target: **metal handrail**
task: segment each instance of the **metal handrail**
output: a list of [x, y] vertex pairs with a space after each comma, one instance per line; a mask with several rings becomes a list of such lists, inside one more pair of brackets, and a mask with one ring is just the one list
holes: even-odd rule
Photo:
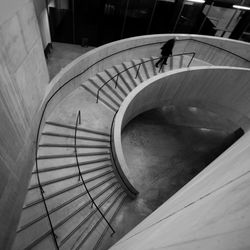
[[113, 232], [112, 234], [116, 233], [115, 232], [115, 231], [111, 225], [108, 221], [105, 216], [95, 202], [89, 191], [85, 182], [82, 175], [80, 168], [79, 161], [78, 162], [77, 147], [76, 142], [77, 132], [78, 124], [81, 124], [81, 113], [79, 109], [77, 116], [75, 126], [74, 144], [74, 149], [75, 155], [77, 166], [79, 173], [79, 182], [81, 178], [81, 180], [90, 199], [92, 203], [92, 205], [94, 205], [99, 213], [100, 213], [102, 217], [106, 222], [112, 231]]
[[[49, 212], [45, 199], [44, 195], [44, 191], [42, 187], [39, 175], [38, 164], [38, 156], [37, 158], [38, 152], [38, 141], [39, 133], [37, 133], [36, 144], [36, 150], [35, 148], [36, 154], [35, 161], [35, 165], [37, 176], [38, 184], [42, 198], [43, 203], [45, 207], [46, 212], [49, 222], [49, 226], [50, 224], [51, 231], [53, 238], [54, 243], [57, 250], [59, 250], [59, 246], [57, 240], [57, 235], [56, 235], [54, 230], [53, 227]], [[39, 126], [40, 128], [40, 125], [41, 121], [40, 121]]]
[[[142, 64], [146, 64], [145, 63], [154, 61], [159, 59], [162, 57], [158, 57], [156, 58], [150, 59], [133, 65], [123, 70], [116, 74], [103, 84], [97, 91], [96, 99], [96, 103], [98, 103], [99, 99], [100, 92], [108, 83], [116, 78], [115, 84], [115, 88], [116, 88], [118, 84], [118, 80], [120, 75], [121, 74], [127, 71], [132, 68], [139, 66], [136, 73], [135, 79], [136, 79], [139, 73], [140, 68]], [[195, 52], [186, 52], [184, 53], [176, 54], [169, 56], [172, 57], [184, 55], [191, 55], [192, 53], [192, 56], [187, 66], [188, 67], [189, 67], [195, 55]], [[161, 66], [160, 71], [162, 67], [163, 66]]]
[[[38, 182], [43, 202], [45, 207], [52, 233], [54, 242], [57, 250], [58, 249], [59, 249], [56, 238], [58, 238], [57, 237], [53, 229], [52, 223], [49, 214], [48, 210], [43, 193], [44, 193], [40, 182], [37, 158], [38, 152], [38, 145], [40, 132], [42, 123], [47, 107], [55, 95], [70, 82], [83, 74], [89, 70], [94, 66], [104, 60], [118, 54], [132, 49], [139, 48], [147, 46], [161, 44], [166, 43], [163, 41], [159, 42], [144, 43], [144, 44], [131, 47], [115, 52], [107, 56], [96, 61], [83, 70], [66, 81], [54, 92], [44, 104], [44, 108], [42, 109], [40, 119], [38, 123], [37, 130], [35, 145], [35, 165]], [[238, 55], [228, 50], [219, 47], [215, 45], [211, 44], [191, 38], [189, 38], [185, 39], [178, 40], [175, 42], [188, 41], [186, 40], [194, 41], [205, 44], [212, 47], [218, 48], [218, 49], [226, 51], [226, 52], [244, 60], [247, 62], [250, 62], [249, 60]]]
[[214, 47], [220, 50], [226, 51], [226, 52], [242, 59], [243, 60], [247, 61], [245, 62], [250, 62], [250, 60], [247, 59], [237, 54], [235, 54], [235, 53], [228, 50], [212, 44], [202, 41], [194, 39], [195, 38], [187, 38], [185, 39], [181, 39], [176, 41], [176, 42], [187, 41], [193, 41], [208, 45], [212, 47]]

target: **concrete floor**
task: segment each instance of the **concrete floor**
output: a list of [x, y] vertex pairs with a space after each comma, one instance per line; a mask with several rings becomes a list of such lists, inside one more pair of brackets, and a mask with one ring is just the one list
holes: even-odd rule
[[66, 66], [72, 61], [83, 54], [93, 49], [95, 47], [88, 46], [90, 47], [83, 47], [79, 45], [70, 44], [53, 42], [53, 48], [50, 55], [48, 56], [47, 63], [49, 72], [50, 80], [58, 73], [59, 73], [62, 68]]
[[[128, 201], [123, 207], [115, 220], [112, 224], [117, 232], [102, 245], [101, 249], [107, 249], [128, 232], [169, 198], [201, 171], [217, 156], [222, 144], [227, 141], [235, 126], [228, 121], [221, 119], [214, 114], [200, 110], [196, 110], [196, 115], [192, 114], [193, 109], [183, 108], [167, 109], [163, 108], [149, 111], [140, 115], [130, 122], [125, 128], [122, 135], [122, 143], [125, 156], [128, 165], [136, 180], [136, 188], [140, 192], [136, 200]], [[178, 121], [179, 125], [173, 124]], [[210, 128], [205, 128], [208, 124]], [[183, 122], [184, 126], [180, 125]]]

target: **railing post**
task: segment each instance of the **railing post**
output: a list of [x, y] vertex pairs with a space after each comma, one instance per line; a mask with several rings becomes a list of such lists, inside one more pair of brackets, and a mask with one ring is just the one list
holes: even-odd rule
[[195, 55], [195, 53], [193, 51], [192, 56], [190, 60], [188, 65], [186, 66], [189, 67]]
[[139, 66], [137, 70], [137, 72], [135, 78], [136, 79], [139, 73], [139, 72], [141, 65], [140, 63]]
[[117, 88], [118, 82], [119, 74], [118, 72], [115, 84], [115, 88]]
[[81, 122], [81, 111], [80, 110], [78, 111], [79, 123], [78, 123], [80, 126]]

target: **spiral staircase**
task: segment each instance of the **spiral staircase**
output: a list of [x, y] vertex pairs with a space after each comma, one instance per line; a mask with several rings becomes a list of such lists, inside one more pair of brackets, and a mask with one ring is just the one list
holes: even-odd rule
[[[130, 198], [127, 194], [123, 184], [117, 176], [112, 153], [111, 139], [113, 118], [123, 101], [133, 89], [148, 79], [165, 72], [182, 68], [197, 66], [210, 66], [211, 64], [192, 56], [192, 52], [184, 54], [176, 54], [169, 58], [168, 63], [160, 68], [154, 67], [158, 56], [145, 57], [131, 60], [109, 67], [83, 82], [60, 102], [46, 119], [44, 127], [40, 134], [37, 156], [37, 164], [33, 169], [27, 193], [12, 249], [99, 249], [103, 239], [108, 240], [117, 229], [112, 227], [112, 221]], [[81, 124], [75, 125], [78, 111], [81, 111]]]

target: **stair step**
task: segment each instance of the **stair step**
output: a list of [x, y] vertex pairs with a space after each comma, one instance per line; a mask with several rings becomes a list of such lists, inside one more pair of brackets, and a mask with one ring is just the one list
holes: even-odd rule
[[156, 63], [159, 58], [157, 57], [150, 57], [151, 61], [151, 65], [153, 72], [154, 75], [157, 75], [158, 74], [157, 69], [155, 66]]
[[[116, 107], [115, 107], [112, 105], [102, 97], [100, 95], [99, 97], [99, 101], [101, 102], [110, 109], [114, 112], [115, 112], [119, 109]], [[94, 96], [96, 97], [96, 93], [88, 87], [87, 86], [82, 84], [81, 86], [90, 93]]]
[[[70, 229], [67, 234], [64, 234], [59, 244], [60, 248], [67, 249], [68, 246], [62, 246], [66, 244], [71, 238], [71, 242], [74, 242], [76, 241], [80, 234], [81, 236], [82, 232], [81, 230], [83, 230], [83, 232], [87, 232], [89, 228], [89, 226], [88, 224], [87, 231], [84, 227], [87, 221], [95, 215], [95, 219], [98, 220], [100, 217], [101, 216], [98, 211], [97, 211], [94, 207], [91, 212], [86, 216], [79, 220], [77, 217], [77, 221], [80, 221], [80, 223], [74, 223], [74, 227], [70, 228], [67, 229]], [[123, 192], [121, 189], [121, 187], [118, 187], [108, 194], [106, 198], [97, 204], [100, 209], [103, 210], [102, 207], [109, 203], [111, 198], [116, 197], [114, 198], [119, 197], [119, 195]], [[62, 234], [60, 233], [59, 233], [60, 235]], [[69, 244], [71, 245], [73, 243]]]
[[[63, 137], [51, 136], [43, 135], [40, 140], [39, 145], [45, 145], [49, 144], [49, 145], [53, 144], [62, 145], [74, 145], [75, 143], [75, 139], [73, 138], [67, 137]], [[110, 142], [97, 141], [91, 140], [80, 140], [76, 139], [76, 145], [81, 144], [89, 146], [88, 148], [93, 148], [93, 146], [98, 145], [100, 145], [108, 147], [110, 146]], [[71, 146], [70, 148], [72, 148]]]
[[[39, 224], [49, 221], [44, 219], [33, 225], [33, 230], [29, 232], [29, 237], [25, 236], [26, 232], [26, 230], [22, 231], [18, 234], [17, 235], [15, 242], [19, 243], [18, 244], [22, 243], [22, 247], [20, 248], [30, 249], [34, 248], [37, 245], [43, 240], [47, 238], [51, 234], [51, 230], [50, 227], [43, 227], [36, 225]], [[58, 238], [58, 234], [56, 230], [66, 223], [68, 221], [74, 216], [80, 212], [80, 211], [92, 203], [89, 201], [79, 206], [72, 214], [68, 215], [61, 220], [57, 224], [53, 224], [53, 228]], [[105, 203], [109, 196], [99, 204]], [[97, 197], [93, 197], [94, 199], [98, 199], [99, 197], [95, 196]], [[25, 241], [22, 239], [26, 239], [26, 241]], [[18, 240], [21, 238], [22, 240]]]
[[[62, 144], [56, 143], [58, 144], [54, 143], [42, 143], [44, 144], [39, 144], [39, 147], [48, 147], [52, 148], [50, 147], [65, 148], [75, 148], [75, 145], [73, 144]], [[82, 144], [78, 144], [76, 145], [77, 149], [82, 148], [102, 148], [109, 149], [110, 147], [110, 145], [102, 145], [98, 144], [92, 145]]]
[[124, 96], [122, 92], [121, 92], [119, 88], [115, 88], [115, 84], [112, 84], [111, 80], [109, 79], [111, 79], [108, 74], [104, 71], [104, 72], [99, 73], [96, 75], [97, 77], [98, 78], [103, 82], [101, 83], [106, 85], [102, 88], [106, 89], [105, 88], [109, 90], [113, 94], [122, 102], [124, 98]]
[[[57, 225], [60, 224], [64, 226], [60, 229], [61, 232], [62, 230], [65, 235], [65, 231], [69, 231], [68, 230], [68, 228], [65, 230], [65, 227], [69, 227], [67, 226], [73, 222], [70, 220], [74, 220], [76, 219], [72, 217], [76, 215], [77, 215], [78, 218], [77, 208], [82, 207], [87, 207], [88, 205], [92, 205], [92, 202], [87, 193], [86, 195], [82, 196], [81, 196], [80, 200], [76, 200], [66, 206], [65, 206], [61, 209], [57, 210], [57, 212], [52, 214], [51, 215], [51, 219], [53, 223], [53, 225]], [[108, 194], [112, 192], [114, 190], [120, 187], [118, 183], [112, 183], [108, 185], [103, 189], [96, 192], [91, 192], [91, 196], [94, 200], [96, 204], [99, 204], [102, 199], [108, 196]], [[69, 217], [68, 221], [67, 219], [67, 224], [63, 225], [62, 223], [62, 219], [66, 218]], [[62, 238], [60, 233], [58, 232], [57, 231], [58, 239]], [[79, 214], [81, 218], [83, 212], [85, 212], [84, 210]]]
[[[108, 137], [109, 137], [111, 136], [107, 133], [95, 130], [83, 128], [80, 126], [78, 126], [78, 131], [82, 131], [88, 133], [96, 134], [98, 135], [102, 135]], [[53, 126], [67, 128], [73, 130], [75, 130], [75, 126], [71, 125], [64, 124], [52, 121], [46, 121], [45, 123]]]
[[[69, 189], [82, 185], [82, 183], [79, 179], [79, 175], [77, 173], [75, 176], [71, 176], [71, 178], [64, 178], [63, 180], [55, 182], [50, 183], [45, 186], [43, 186], [44, 194], [45, 199], [51, 198], [51, 196], [53, 197], [55, 195], [65, 192]], [[99, 182], [99, 178], [105, 176], [113, 174], [113, 170], [109, 169], [111, 170], [101, 171], [98, 173], [93, 172], [92, 175], [88, 174], [88, 176], [84, 176], [84, 180], [86, 184], [87, 183], [91, 182], [95, 184], [95, 183]], [[37, 188], [33, 188], [28, 190], [28, 192], [25, 203], [32, 203], [40, 199], [41, 198], [40, 189], [38, 186]]]
[[[95, 250], [97, 250], [100, 246], [102, 242], [105, 242], [105, 235], [107, 239], [109, 237], [111, 236], [107, 234], [108, 230], [110, 229], [108, 225], [107, 225], [101, 235], [96, 241], [92, 241], [92, 242], [96, 242], [96, 243], [93, 247], [92, 249]], [[109, 223], [112, 225], [113, 220], [115, 219], [119, 212], [126, 200], [127, 196], [128, 195], [124, 195], [121, 199], [119, 203], [117, 208], [109, 220]]]
[[117, 65], [113, 67], [117, 74], [119, 73], [119, 77], [118, 80], [119, 82], [123, 82], [125, 87], [127, 88], [127, 91], [128, 93], [132, 91], [134, 87], [133, 83], [130, 80], [126, 73], [127, 72], [122, 72], [124, 71], [124, 67], [121, 65]]
[[108, 100], [106, 101], [113, 103], [111, 104], [119, 107], [121, 102], [121, 100], [120, 100], [112, 93], [103, 88], [101, 89], [99, 88], [103, 85], [102, 84], [98, 82], [101, 81], [96, 77], [94, 78], [92, 78], [88, 80], [96, 89], [96, 93], [98, 93], [98, 90], [100, 90], [99, 94], [99, 98], [101, 96], [102, 98]]
[[[47, 132], [42, 132], [42, 135], [46, 136], [55, 137], [71, 138], [74, 139], [75, 137], [74, 135], [66, 134], [57, 133]], [[90, 137], [78, 136], [77, 134], [76, 138], [77, 140], [81, 140], [94, 141], [105, 142], [109, 143], [110, 141], [109, 139], [105, 139], [97, 138]]]
[[133, 66], [132, 62], [125, 62], [123, 63], [122, 64], [122, 65], [124, 69], [125, 70], [127, 70], [122, 74], [126, 75], [127, 74], [130, 80], [130, 82], [134, 83], [133, 84], [133, 88], [137, 87], [139, 84], [139, 80], [138, 82], [135, 78], [136, 74], [136, 72], [134, 68], [134, 64]]
[[[75, 177], [79, 177], [78, 169], [79, 168], [75, 167], [75, 173], [67, 174], [69, 175], [64, 175], [60, 177], [51, 179], [50, 180], [46, 180], [42, 182], [41, 183], [42, 188], [44, 189], [45, 187], [46, 186], [57, 183], [57, 182], [61, 182], [66, 180], [71, 179]], [[99, 171], [104, 169], [105, 172], [107, 170], [104, 168], [111, 167], [111, 164], [106, 164], [108, 165], [104, 165], [104, 167], [93, 168], [92, 170], [86, 170], [81, 171], [81, 174], [86, 176], [86, 175], [90, 176], [93, 172]], [[31, 179], [31, 184], [28, 188], [28, 190], [33, 190], [31, 189], [39, 188], [39, 186], [37, 182], [35, 183], [32, 182], [32, 177]], [[34, 179], [36, 179], [36, 176], [34, 176]]]
[[[95, 242], [97, 242], [100, 236], [99, 232], [97, 231], [103, 231], [110, 229], [111, 233], [112, 232], [109, 226], [108, 225], [105, 227], [106, 222], [101, 216], [98, 221], [93, 225], [92, 226], [90, 230], [84, 237], [80, 237], [79, 239], [80, 241], [75, 250], [76, 250], [80, 249], [84, 244], [84, 248], [89, 249], [93, 249]], [[124, 193], [119, 194], [121, 195], [116, 196], [112, 203], [108, 206], [104, 213], [105, 218], [109, 221], [110, 225], [113, 214], [116, 214], [116, 212], [120, 207], [126, 197], [126, 194]], [[97, 227], [101, 229], [97, 230]]]
[[106, 69], [105, 71], [109, 78], [112, 79], [113, 79], [111, 84], [113, 83], [113, 86], [117, 89], [119, 89], [121, 93], [122, 93], [125, 98], [129, 92], [125, 91], [127, 90], [125, 86], [124, 87], [124, 82], [122, 82], [120, 78], [117, 74], [117, 73], [114, 68], [109, 68], [111, 69]]
[[[38, 156], [43, 155], [60, 155], [60, 154], [64, 155], [75, 154], [75, 148], [73, 147], [55, 147], [54, 146], [53, 151], [51, 147], [39, 147], [38, 152]], [[77, 152], [79, 155], [82, 154], [89, 154], [95, 152], [110, 152], [110, 148], [99, 148], [87, 147], [89, 148], [83, 147], [79, 147], [81, 148], [77, 148]], [[78, 157], [83, 159], [83, 158], [87, 159], [98, 158], [98, 156], [90, 155], [89, 156], [85, 155], [86, 156], [80, 156]], [[70, 159], [64, 158], [65, 160], [65, 162], [70, 161]], [[44, 165], [43, 163], [42, 161], [42, 165]], [[60, 159], [57, 160], [60, 161]], [[39, 163], [41, 162], [40, 160]]]
[[154, 75], [149, 73], [152, 73], [149, 71], [152, 71], [150, 67], [151, 67], [151, 60], [147, 58], [141, 58], [141, 64], [142, 62], [141, 68], [142, 66], [145, 77], [143, 78], [148, 79]]
[[[46, 218], [45, 218], [34, 224], [29, 228], [28, 233], [26, 229], [22, 231], [17, 234], [12, 247], [12, 250], [29, 249], [31, 249], [30, 245], [32, 242], [36, 242], [39, 238], [41, 239], [36, 243], [38, 243], [42, 241], [46, 238], [51, 235], [51, 231], [48, 219]], [[40, 237], [40, 235], [45, 233], [48, 232], [50, 233], [47, 233], [46, 237], [41, 238]]]
[[[76, 164], [76, 160], [75, 153], [74, 151], [74, 157], [63, 158], [47, 159], [39, 160], [38, 163], [38, 169], [41, 171], [47, 171], [48, 168], [51, 168], [51, 171], [53, 171], [53, 168], [57, 168], [58, 166], [62, 166], [66, 165], [66, 169], [67, 167], [67, 165], [75, 164]], [[79, 163], [84, 162], [91, 162], [93, 161], [95, 165], [100, 165], [101, 161], [101, 159], [108, 158], [110, 161], [110, 154], [101, 155], [85, 156], [79, 156], [78, 152], [77, 154]], [[36, 168], [34, 168], [33, 171], [34, 174], [36, 172]], [[74, 167], [73, 165], [71, 166]]]
[[[27, 228], [38, 221], [46, 217], [47, 213], [45, 212], [43, 203], [40, 203], [35, 206], [32, 207], [32, 209], [23, 209], [22, 215], [19, 224], [18, 228], [17, 233]], [[67, 197], [63, 197], [63, 199], [57, 200], [52, 203], [52, 200], [50, 203], [46, 202], [48, 207], [49, 213], [50, 214], [55, 213], [55, 212], [69, 204], [72, 204], [72, 202], [78, 200], [82, 197], [87, 194], [86, 190], [81, 187], [77, 188], [79, 189], [74, 189], [74, 193], [67, 193]], [[113, 179], [109, 178], [109, 179], [103, 181], [99, 183], [88, 189], [90, 193], [91, 191], [99, 189], [104, 190], [106, 187], [110, 187], [118, 183], [117, 182], [113, 177]]]
[[[65, 197], [63, 196], [66, 194], [67, 194], [72, 191], [72, 192], [76, 192], [75, 190], [80, 187], [82, 188], [82, 183], [78, 181], [74, 184], [62, 189], [57, 191], [50, 194], [46, 194], [45, 192], [45, 199], [47, 204], [49, 204], [49, 202], [55, 198]], [[109, 171], [109, 172], [100, 175], [95, 178], [85, 180], [85, 182], [90, 188], [95, 185], [103, 181], [108, 181], [114, 178], [114, 176], [113, 172]], [[34, 206], [43, 202], [42, 198], [39, 196], [36, 197], [36, 199], [28, 199], [29, 197], [29, 191], [26, 196], [25, 203], [23, 209], [26, 209]]]
[[[75, 154], [73, 153], [71, 154], [60, 154], [44, 155], [40, 155], [36, 158], [39, 160], [44, 160], [62, 158], [75, 158]], [[78, 157], [96, 156], [103, 155], [108, 155], [111, 153], [108, 151], [100, 151], [102, 152], [97, 152], [83, 153], [79, 154], [78, 152]]]
[[141, 61], [139, 60], [132, 60], [131, 62], [134, 67], [133, 68], [135, 72], [135, 79], [138, 79], [141, 84], [145, 79], [146, 81], [146, 78], [143, 78], [142, 74], [143, 75], [142, 71], [143, 73], [143, 67], [142, 69]]
[[[75, 167], [73, 167], [62, 169], [57, 169], [52, 171], [48, 171], [40, 172], [39, 175], [41, 183], [46, 183], [51, 181], [53, 184], [53, 180], [57, 180], [73, 176], [77, 175], [80, 172], [76, 164]], [[86, 176], [93, 172], [110, 169], [112, 169], [112, 166], [110, 160], [105, 161], [107, 162], [96, 163], [98, 164], [84, 165], [85, 166], [80, 165], [79, 167], [82, 174], [82, 175]], [[37, 174], [33, 174], [31, 180], [30, 185], [32, 186], [37, 184]]]
[[[52, 171], [55, 171], [64, 169], [73, 168], [77, 166], [75, 158], [74, 157], [74, 162], [70, 164], [61, 165], [55, 166], [47, 166], [43, 168], [39, 168], [38, 171], [40, 173]], [[95, 160], [83, 161], [79, 161], [79, 166], [88, 165], [90, 164], [101, 163], [108, 161], [110, 161], [110, 158], [108, 157], [103, 157], [105, 158], [100, 158]], [[36, 174], [37, 173], [36, 169], [32, 171], [32, 174]]]

